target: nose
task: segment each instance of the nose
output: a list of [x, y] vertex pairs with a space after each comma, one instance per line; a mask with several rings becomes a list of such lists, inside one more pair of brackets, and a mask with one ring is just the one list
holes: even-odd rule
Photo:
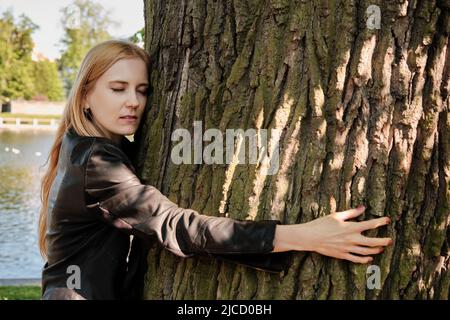
[[137, 96], [137, 93], [132, 90], [130, 90], [130, 93], [128, 97], [127, 106], [138, 107], [139, 105], [139, 100]]

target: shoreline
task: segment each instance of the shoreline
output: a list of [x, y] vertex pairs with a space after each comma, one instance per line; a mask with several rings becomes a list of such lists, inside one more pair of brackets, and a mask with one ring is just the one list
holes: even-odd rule
[[9, 279], [0, 279], [0, 287], [3, 286], [41, 286], [41, 279], [30, 279], [22, 278], [24, 279], [18, 278], [13, 278]]

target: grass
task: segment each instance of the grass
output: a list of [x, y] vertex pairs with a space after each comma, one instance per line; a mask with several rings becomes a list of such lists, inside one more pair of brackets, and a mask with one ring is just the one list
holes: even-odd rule
[[3, 118], [27, 118], [34, 119], [32, 118], [39, 119], [61, 119], [61, 115], [51, 115], [33, 114], [29, 114], [11, 113], [0, 113], [0, 117]]
[[41, 286], [0, 286], [0, 300], [41, 300]]

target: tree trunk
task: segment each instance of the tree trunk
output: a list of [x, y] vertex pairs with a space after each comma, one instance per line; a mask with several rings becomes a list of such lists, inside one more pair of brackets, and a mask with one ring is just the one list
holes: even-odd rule
[[[206, 256], [186, 259], [179, 258], [156, 245], [150, 249], [144, 292], [145, 299], [449, 299], [450, 181], [450, 106], [448, 96], [450, 72], [450, 1], [352, 1], [348, 0], [334, 1], [181, 1], [145, 0], [146, 48], [153, 58], [151, 77], [152, 94], [148, 104], [147, 117], [137, 137], [140, 147], [137, 157], [138, 169], [144, 182], [155, 186], [180, 206], [194, 209], [203, 214], [244, 219], [277, 219], [286, 224], [303, 223], [335, 211], [342, 211], [365, 203], [364, 220], [384, 216], [392, 217], [391, 225], [364, 234], [369, 236], [392, 237], [395, 243], [375, 258], [372, 264], [379, 266], [381, 287], [369, 288], [367, 265], [358, 265], [312, 253], [297, 252], [287, 273], [272, 274]], [[193, 121], [202, 121], [204, 131], [210, 128], [227, 129], [280, 129], [279, 148], [279, 171], [273, 175], [265, 174], [259, 164], [173, 164], [171, 150], [177, 142], [171, 142], [171, 133], [179, 127], [193, 132]], [[370, 4], [378, 6], [381, 22], [377, 28], [377, 12], [369, 8]], [[272, 144], [277, 142], [277, 135], [271, 135]]]

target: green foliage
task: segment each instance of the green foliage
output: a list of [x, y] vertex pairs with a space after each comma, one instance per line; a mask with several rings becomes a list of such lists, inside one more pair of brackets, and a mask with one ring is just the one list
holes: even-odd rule
[[58, 61], [58, 67], [63, 79], [65, 89], [67, 95], [69, 93], [83, 58], [89, 49], [98, 43], [111, 39], [110, 35], [107, 31], [107, 27], [119, 24], [109, 18], [109, 12], [104, 9], [102, 5], [95, 3], [90, 0], [75, 0], [74, 3], [61, 9], [63, 16], [61, 20], [63, 27], [65, 31], [61, 43], [63, 47], [60, 58]]
[[64, 95], [62, 82], [58, 74], [57, 63], [46, 60], [34, 62], [34, 78], [36, 79], [35, 84], [35, 97], [44, 97], [51, 101], [59, 101], [64, 100]]
[[41, 300], [41, 287], [37, 286], [0, 286], [0, 300]]
[[[19, 98], [58, 101], [63, 100], [70, 90], [82, 61], [88, 50], [96, 44], [112, 38], [106, 30], [111, 26], [119, 24], [109, 18], [109, 13], [99, 4], [95, 3], [91, 0], [75, 0], [73, 3], [62, 9], [62, 17], [61, 21], [65, 32], [61, 42], [61, 57], [55, 63], [47, 60], [41, 61], [32, 61], [32, 55], [34, 44], [31, 34], [39, 27], [23, 14], [16, 22], [11, 11], [6, 11], [0, 18], [0, 103]], [[144, 28], [132, 35], [128, 40], [138, 43], [143, 41]]]
[[129, 36], [128, 40], [136, 44], [144, 43], [145, 28], [143, 28], [141, 29], [135, 33], [130, 37]]
[[32, 61], [32, 54], [34, 46], [32, 34], [38, 27], [26, 15], [21, 15], [19, 20], [15, 21], [13, 14], [9, 11], [5, 11], [0, 19], [0, 102], [4, 102], [12, 99], [21, 98], [28, 100], [34, 98], [56, 101], [64, 98], [61, 81], [58, 74], [57, 66], [54, 62], [46, 61]]
[[18, 22], [16, 22], [11, 11], [6, 11], [0, 18], [0, 102], [7, 101], [16, 98], [21, 98], [30, 99], [34, 94], [33, 63], [31, 57], [34, 45], [31, 35], [38, 27], [27, 16], [21, 15]]

